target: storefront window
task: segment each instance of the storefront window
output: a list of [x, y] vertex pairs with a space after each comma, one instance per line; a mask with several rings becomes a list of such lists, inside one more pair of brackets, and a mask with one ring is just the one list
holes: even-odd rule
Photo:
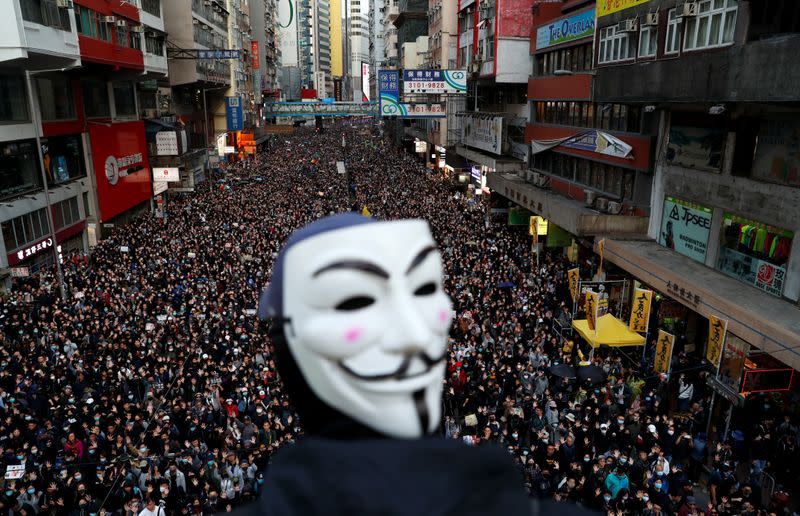
[[722, 272], [776, 296], [781, 296], [786, 280], [786, 268], [794, 234], [793, 232], [727, 213], [723, 218], [722, 239], [717, 267]]
[[86, 175], [81, 138], [77, 136], [66, 136], [41, 139], [42, 151], [45, 170], [49, 184], [57, 184], [66, 182]]
[[10, 253], [14, 250], [41, 239], [50, 233], [50, 227], [45, 207], [33, 212], [15, 218], [9, 221], [4, 222], [2, 226], [6, 252]]
[[37, 166], [39, 162], [35, 144], [35, 140], [26, 140], [0, 145], [0, 198], [6, 198], [38, 188], [41, 184], [40, 172]]
[[21, 76], [4, 74], [0, 74], [0, 123], [15, 122], [24, 122], [28, 120], [28, 101], [24, 81]]
[[46, 121], [70, 119], [74, 119], [75, 115], [72, 86], [68, 78], [64, 76], [54, 76], [52, 77], [41, 77], [36, 79], [42, 119]]

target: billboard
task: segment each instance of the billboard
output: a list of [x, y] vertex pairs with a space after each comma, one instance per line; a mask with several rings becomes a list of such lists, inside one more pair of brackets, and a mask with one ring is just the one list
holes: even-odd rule
[[362, 102], [370, 102], [370, 76], [369, 63], [361, 61], [361, 80]]
[[541, 50], [553, 46], [591, 36], [594, 34], [595, 26], [595, 10], [591, 9], [564, 19], [558, 20], [549, 24], [537, 28], [536, 49]]
[[283, 67], [296, 67], [298, 64], [298, 51], [296, 5], [296, 0], [279, 0], [278, 13], [278, 18], [281, 58], [281, 63]]
[[180, 182], [180, 177], [179, 168], [175, 167], [157, 167], [153, 169], [153, 178], [154, 182]]
[[378, 74], [378, 90], [380, 102], [380, 112], [381, 116], [397, 116], [403, 118], [444, 118], [446, 115], [446, 109], [444, 104], [438, 103], [431, 104], [423, 103], [404, 103], [400, 101], [399, 85], [400, 79], [400, 72], [397, 70], [381, 70]]
[[254, 71], [260, 69], [260, 57], [259, 44], [258, 40], [251, 40], [251, 66]]
[[424, 94], [442, 94], [446, 93], [459, 94], [466, 94], [467, 90], [467, 74], [465, 70], [403, 70], [403, 92], [407, 94], [411, 93]]
[[108, 126], [104, 124], [89, 124], [89, 130], [97, 188], [97, 194], [101, 220], [106, 221], [149, 199], [152, 195], [152, 190], [144, 127], [142, 120], [123, 123], [115, 123]]
[[673, 125], [670, 129], [666, 158], [667, 162], [689, 168], [712, 171], [720, 171], [726, 136], [724, 131], [720, 129], [681, 126]]
[[761, 121], [752, 173], [752, 178], [796, 187], [800, 186], [800, 137], [800, 122], [793, 119], [766, 119]]
[[243, 129], [243, 115], [242, 111], [241, 98], [237, 96], [233, 97], [226, 97], [226, 111], [227, 131], [239, 131]]
[[498, 155], [502, 154], [503, 126], [503, 117], [477, 114], [475, 115], [464, 115], [462, 118], [462, 143], [465, 145], [487, 151]]
[[661, 228], [658, 239], [660, 244], [701, 263], [705, 262], [712, 219], [712, 212], [710, 208], [671, 197], [665, 197]]
[[597, 3], [597, 18], [601, 17], [623, 10], [642, 4], [649, 2], [649, 0], [599, 0]]

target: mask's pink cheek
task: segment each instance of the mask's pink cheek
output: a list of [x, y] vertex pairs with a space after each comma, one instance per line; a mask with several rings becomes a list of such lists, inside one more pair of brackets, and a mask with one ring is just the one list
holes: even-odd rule
[[440, 323], [444, 324], [445, 323], [447, 322], [449, 315], [447, 310], [441, 309], [439, 312], [438, 316]]
[[344, 338], [346, 342], [352, 344], [358, 341], [362, 337], [363, 333], [363, 329], [358, 327], [354, 327], [347, 330], [344, 334]]

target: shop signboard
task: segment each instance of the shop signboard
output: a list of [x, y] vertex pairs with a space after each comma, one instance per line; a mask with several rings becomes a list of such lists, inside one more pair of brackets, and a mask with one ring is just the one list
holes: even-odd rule
[[524, 208], [518, 207], [509, 208], [508, 225], [513, 226], [529, 226], [530, 218], [532, 214]]
[[594, 34], [595, 26], [595, 10], [591, 9], [567, 18], [556, 21], [540, 27], [537, 30], [536, 49], [541, 50], [553, 46], [591, 36]]
[[166, 130], [164, 131], [159, 131], [156, 135], [156, 154], [159, 156], [176, 156], [180, 154], [179, 149], [177, 132]]
[[649, 2], [651, 0], [599, 0], [597, 3], [597, 16], [598, 18], [617, 12], [639, 5]]
[[27, 267], [12, 267], [10, 270], [11, 277], [28, 277], [29, 275], [29, 268]]
[[660, 234], [659, 232], [659, 243], [701, 263], [705, 262], [712, 218], [712, 212], [711, 208], [670, 197], [665, 198]]
[[649, 322], [653, 291], [650, 290], [638, 288], [635, 291], [629, 323], [629, 328], [631, 331], [643, 333], [648, 331]]
[[164, 192], [168, 189], [168, 182], [164, 181], [154, 181], [153, 184], [153, 195], [156, 196]]
[[573, 236], [567, 231], [553, 223], [551, 219], [548, 226], [548, 236], [546, 244], [546, 247], [551, 248], [558, 248], [571, 247], [573, 240]]
[[670, 373], [672, 355], [674, 339], [674, 335], [668, 333], [663, 330], [659, 330], [658, 339], [657, 338], [653, 369], [655, 372], [664, 373]]
[[158, 167], [153, 169], [153, 177], [154, 181], [176, 182], [180, 182], [180, 173], [178, 167]]
[[52, 237], [46, 237], [32, 244], [30, 244], [7, 255], [7, 259], [10, 266], [15, 265], [52, 247], [54, 243]]
[[706, 376], [706, 384], [715, 392], [721, 396], [733, 405], [739, 407], [743, 406], [745, 401], [744, 397], [736, 391], [732, 389], [727, 385], [722, 382], [715, 376], [710, 374]]
[[403, 93], [408, 94], [466, 94], [467, 90], [467, 74], [466, 70], [432, 70], [403, 70]]
[[752, 178], [792, 186], [800, 186], [800, 152], [798, 148], [798, 141], [800, 141], [800, 121], [794, 118], [789, 119], [768, 119], [761, 122], [754, 162], [752, 169]]
[[785, 392], [791, 390], [793, 380], [794, 370], [790, 368], [781, 368], [779, 369], [754, 369], [745, 371], [742, 386], [742, 393]]
[[96, 177], [97, 191], [101, 221], [108, 220], [151, 198], [152, 194], [151, 179], [148, 166], [147, 146], [145, 138], [144, 124], [141, 120], [108, 125], [90, 124], [89, 129], [93, 160]]
[[362, 102], [368, 102], [371, 100], [370, 95], [370, 67], [369, 63], [361, 61], [361, 82]]
[[725, 138], [725, 132], [719, 129], [678, 126], [670, 126], [669, 139], [666, 156], [666, 161], [672, 164], [694, 169], [713, 171], [719, 171], [722, 163], [722, 156]]
[[259, 40], [251, 40], [251, 66], [253, 70], [260, 70], [260, 57]]
[[230, 97], [226, 97], [226, 113], [227, 131], [239, 131], [243, 129], [243, 113], [241, 99], [239, 96], [234, 96]]
[[724, 347], [728, 321], [719, 318], [713, 315], [709, 315], [709, 332], [706, 353], [706, 358], [716, 369], [719, 365]]
[[461, 143], [465, 145], [487, 151], [498, 155], [502, 154], [503, 132], [503, 117], [477, 114], [467, 114], [461, 116], [462, 120]]

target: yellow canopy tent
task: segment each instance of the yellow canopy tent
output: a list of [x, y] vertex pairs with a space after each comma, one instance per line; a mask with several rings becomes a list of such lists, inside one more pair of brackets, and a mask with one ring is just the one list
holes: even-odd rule
[[645, 338], [638, 333], [630, 331], [627, 325], [609, 313], [598, 318], [597, 325], [597, 331], [590, 330], [588, 326], [587, 320], [573, 320], [573, 328], [594, 348], [603, 345], [618, 347], [625, 346], [640, 346], [645, 344]]

